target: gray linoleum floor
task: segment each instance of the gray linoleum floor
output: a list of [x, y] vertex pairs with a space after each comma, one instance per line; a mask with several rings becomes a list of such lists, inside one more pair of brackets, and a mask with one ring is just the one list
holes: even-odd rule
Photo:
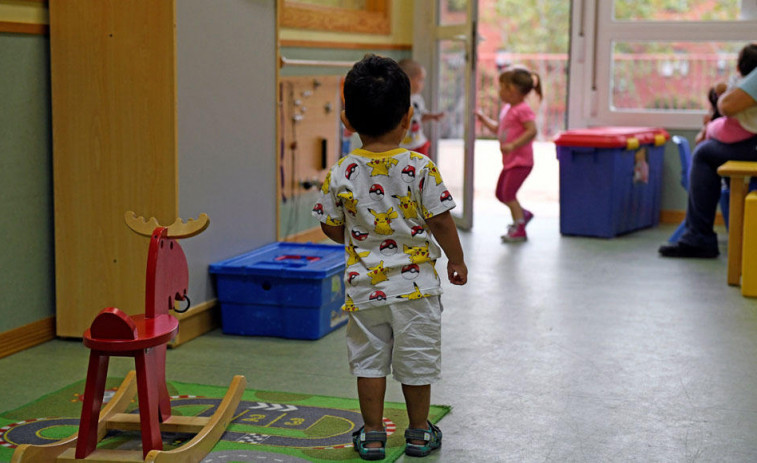
[[[453, 411], [439, 423], [445, 434], [443, 449], [424, 461], [464, 463], [515, 462], [757, 462], [757, 300], [742, 298], [738, 288], [726, 286], [726, 257], [713, 260], [667, 260], [658, 257], [656, 249], [675, 228], [669, 225], [636, 232], [610, 240], [559, 236], [557, 205], [549, 202], [533, 208], [537, 215], [529, 227], [529, 242], [506, 246], [498, 240], [507, 222], [503, 206], [485, 202], [478, 206], [475, 231], [461, 234], [471, 274], [467, 287], [447, 287], [444, 298], [443, 380], [433, 387], [432, 403], [453, 405]], [[317, 341], [307, 341], [227, 336], [216, 330], [168, 352], [167, 377], [172, 380], [226, 386], [234, 374], [246, 375], [250, 388], [351, 397], [356, 397], [354, 380], [348, 372], [342, 328]], [[0, 403], [9, 410], [85, 377], [88, 351], [76, 340], [56, 340], [0, 360], [3, 376]], [[133, 368], [131, 358], [111, 360], [110, 376], [120, 376]], [[387, 400], [403, 401], [399, 385], [390, 380]], [[721, 233], [721, 253], [727, 248]], [[423, 461], [407, 457], [399, 461]]]

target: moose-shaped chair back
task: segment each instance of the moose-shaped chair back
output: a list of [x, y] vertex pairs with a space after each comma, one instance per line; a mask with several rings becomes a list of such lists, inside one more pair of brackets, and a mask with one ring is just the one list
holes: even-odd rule
[[205, 230], [209, 224], [209, 220], [206, 214], [201, 214], [197, 220], [190, 219], [185, 223], [178, 219], [172, 224], [168, 226], [160, 226], [154, 216], [146, 221], [132, 212], [127, 212], [124, 219], [131, 230], [138, 234], [150, 237], [146, 274], [145, 299], [145, 318], [153, 318], [158, 315], [168, 314], [170, 309], [174, 308], [174, 302], [188, 300], [187, 292], [188, 280], [188, 268], [186, 258], [180, 244], [175, 240], [194, 236]]

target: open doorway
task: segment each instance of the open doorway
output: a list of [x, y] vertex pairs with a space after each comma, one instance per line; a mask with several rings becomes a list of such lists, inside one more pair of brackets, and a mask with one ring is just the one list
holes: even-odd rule
[[[557, 133], [565, 128], [570, 8], [570, 3], [547, 0], [437, 0], [433, 2], [414, 2], [413, 57], [429, 70], [425, 92], [432, 111], [446, 113], [439, 124], [430, 124], [427, 128], [432, 140], [432, 156], [444, 174], [446, 183], [463, 214], [457, 226], [468, 229], [473, 223], [472, 216], [488, 219], [495, 213], [503, 230], [509, 221], [509, 211], [495, 199], [494, 190], [502, 165], [498, 142], [477, 123], [473, 114], [474, 108], [480, 108], [495, 119], [501, 106], [498, 95], [498, 74], [506, 64], [521, 64], [540, 74], [545, 97], [536, 112], [539, 133], [535, 148], [535, 168], [521, 189], [522, 200], [539, 202], [533, 210], [543, 216], [559, 217], [558, 190], [558, 168], [554, 146], [551, 141]], [[469, 95], [468, 72], [472, 72], [474, 97]]]
[[[552, 140], [557, 133], [565, 129], [566, 120], [570, 10], [570, 2], [535, 0], [478, 0], [478, 22], [477, 107], [495, 119], [502, 105], [498, 96], [498, 75], [507, 66], [522, 65], [540, 75], [544, 97], [541, 103], [533, 105], [539, 132], [534, 145], [534, 168], [520, 190], [518, 197], [521, 203], [541, 217], [559, 217], [558, 179], [559, 175], [555, 148]], [[494, 190], [502, 165], [502, 160], [498, 142], [493, 134], [477, 122], [476, 129], [475, 200], [477, 216], [496, 214], [509, 222], [509, 211], [495, 199]], [[499, 218], [493, 225], [498, 226]]]

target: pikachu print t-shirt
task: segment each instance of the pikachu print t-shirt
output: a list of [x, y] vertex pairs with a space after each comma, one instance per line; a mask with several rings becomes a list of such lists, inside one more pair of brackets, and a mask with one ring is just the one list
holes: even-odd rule
[[425, 219], [445, 212], [455, 207], [453, 199], [443, 182], [437, 167], [428, 157], [402, 148], [376, 153], [359, 149], [340, 159], [329, 171], [321, 189], [320, 197], [313, 210], [313, 215], [321, 222], [334, 226], [345, 225], [346, 268], [344, 277], [346, 289], [344, 310], [354, 311], [401, 300], [409, 300], [441, 294], [440, 278], [435, 269], [435, 262], [441, 255], [441, 250], [430, 235]]

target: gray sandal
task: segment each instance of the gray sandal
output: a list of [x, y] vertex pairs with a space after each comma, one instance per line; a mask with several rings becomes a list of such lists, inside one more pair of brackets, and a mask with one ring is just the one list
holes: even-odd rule
[[[424, 457], [428, 455], [434, 450], [440, 448], [442, 444], [442, 434], [441, 430], [429, 421], [428, 424], [430, 429], [406, 429], [405, 433], [406, 445], [405, 453], [409, 456], [420, 457]], [[420, 440], [425, 441], [425, 445], [411, 444], [412, 440]]]
[[[385, 431], [372, 431], [364, 432], [364, 426], [352, 434], [354, 448], [363, 460], [381, 460], [385, 458], [385, 450], [387, 438], [387, 435]], [[365, 444], [371, 442], [379, 442], [383, 445], [380, 447], [365, 447]]]

